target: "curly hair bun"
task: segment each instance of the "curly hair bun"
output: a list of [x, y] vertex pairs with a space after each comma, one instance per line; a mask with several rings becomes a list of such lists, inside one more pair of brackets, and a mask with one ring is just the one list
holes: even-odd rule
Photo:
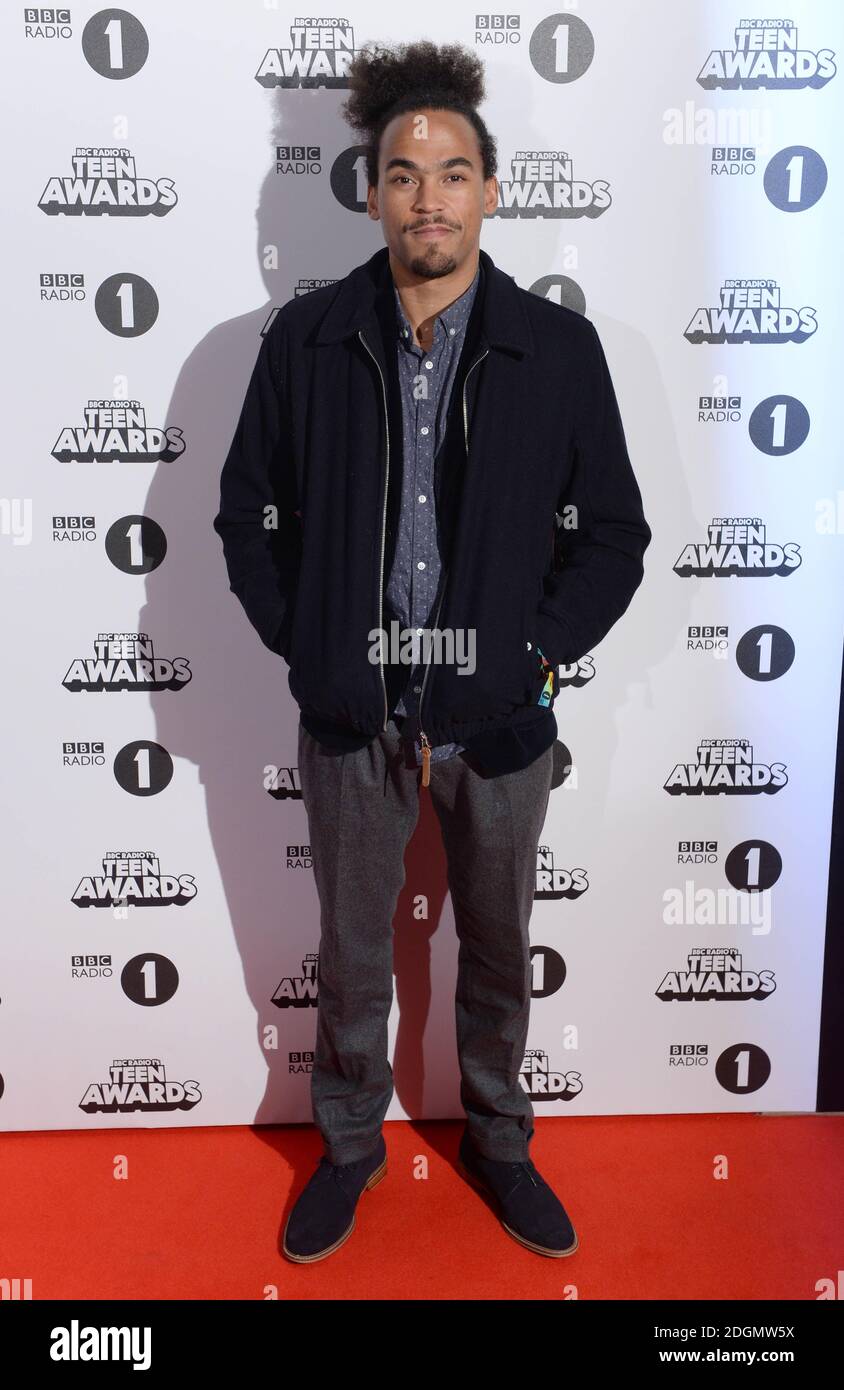
[[436, 45], [428, 39], [390, 48], [377, 42], [365, 45], [356, 53], [349, 72], [349, 96], [344, 106], [347, 122], [365, 137], [373, 135], [390, 109], [401, 101], [419, 107], [445, 100], [474, 109], [483, 102], [485, 94], [483, 61], [476, 55], [458, 44]]
[[477, 134], [485, 179], [492, 177], [497, 169], [496, 143], [476, 109], [485, 99], [484, 63], [474, 52], [456, 43], [438, 46], [428, 39], [389, 47], [375, 40], [357, 51], [349, 67], [349, 94], [341, 109], [349, 125], [360, 134], [365, 145], [368, 182], [373, 186], [378, 180], [378, 152], [381, 134], [392, 116], [424, 107], [455, 110], [465, 116], [474, 127]]

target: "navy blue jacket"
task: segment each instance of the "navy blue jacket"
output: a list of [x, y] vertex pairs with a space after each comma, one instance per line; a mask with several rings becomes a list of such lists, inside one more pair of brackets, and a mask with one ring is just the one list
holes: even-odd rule
[[[536, 704], [544, 679], [535, 646], [556, 666], [573, 663], [596, 646], [625, 611], [643, 576], [643, 553], [651, 540], [602, 344], [590, 319], [521, 288], [480, 249], [484, 291], [476, 296], [452, 390], [445, 436], [436, 461], [435, 492], [442, 570], [433, 627], [475, 629], [476, 670], [462, 675], [457, 664], [432, 662], [425, 671], [420, 723], [431, 744], [457, 740], [493, 772], [524, 765], [557, 736], [554, 712]], [[289, 301], [278, 311], [260, 347], [221, 478], [220, 507], [212, 525], [222, 539], [230, 586], [265, 645], [289, 663], [288, 686], [308, 730], [327, 743], [350, 749], [365, 746], [388, 722], [408, 667], [369, 659], [373, 629], [388, 629], [384, 592], [395, 544], [402, 461], [401, 401], [396, 378], [394, 285], [386, 246], [338, 282]]]

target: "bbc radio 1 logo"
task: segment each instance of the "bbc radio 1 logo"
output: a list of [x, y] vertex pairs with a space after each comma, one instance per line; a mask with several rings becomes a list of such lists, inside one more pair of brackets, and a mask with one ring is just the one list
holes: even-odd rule
[[[167, 552], [166, 534], [156, 521], [141, 514], [128, 514], [118, 518], [109, 526], [104, 539], [104, 548], [108, 559], [115, 568], [126, 574], [149, 574], [161, 564]], [[97, 541], [96, 518], [93, 514], [88, 516], [53, 516], [52, 521], [52, 541], [59, 544], [72, 544]]]
[[697, 82], [706, 89], [743, 90], [769, 89], [774, 90], [821, 88], [837, 74], [833, 50], [825, 47], [815, 49], [800, 47], [797, 27], [790, 18], [761, 18], [757, 19], [741, 19], [735, 27], [730, 48], [711, 50], [697, 75]]
[[288, 1074], [311, 1074], [313, 1069], [315, 1054], [313, 1050], [306, 1051], [299, 1050], [289, 1052], [288, 1057]]
[[778, 762], [768, 764], [755, 761], [753, 747], [748, 739], [703, 739], [698, 746], [696, 761], [676, 764], [662, 786], [671, 795], [740, 795], [775, 794], [787, 786], [788, 778], [785, 764]]
[[521, 18], [520, 14], [475, 13], [473, 17], [474, 41], [476, 46], [487, 47], [513, 46], [521, 43]]
[[[96, 291], [94, 302], [95, 314], [101, 326], [116, 336], [127, 338], [139, 336], [148, 331], [156, 322], [159, 310], [158, 297], [152, 285], [143, 277], [132, 272], [124, 271], [106, 278]], [[39, 277], [39, 298], [42, 303], [70, 303], [87, 301], [86, 277], [80, 272], [40, 272]]]
[[700, 396], [698, 402], [697, 423], [724, 423], [731, 422], [736, 423], [741, 420], [742, 397], [738, 395], [728, 396]]
[[71, 979], [109, 979], [113, 977], [113, 957], [109, 954], [73, 954], [71, 958]]
[[96, 519], [94, 515], [54, 515], [51, 520], [51, 538], [53, 542], [63, 544], [74, 544], [82, 542], [92, 542], [97, 539], [96, 524]]
[[[764, 169], [762, 183], [764, 194], [772, 205], [782, 212], [803, 212], [814, 206], [824, 194], [828, 180], [827, 166], [818, 152], [809, 146], [792, 145], [778, 151], [770, 157]], [[724, 179], [755, 175], [757, 166], [756, 146], [727, 146], [719, 145], [712, 148], [710, 160], [710, 174], [713, 178]]]
[[317, 175], [322, 172], [321, 149], [319, 145], [299, 145], [277, 145], [275, 155], [275, 173], [289, 177], [303, 175]]
[[164, 1064], [159, 1058], [120, 1058], [112, 1061], [108, 1068], [108, 1080], [95, 1081], [88, 1085], [78, 1107], [88, 1114], [141, 1113], [188, 1111], [195, 1107], [203, 1097], [197, 1080], [168, 1081]]
[[[756, 625], [742, 634], [735, 646], [735, 661], [740, 672], [749, 679], [761, 682], [768, 682], [781, 678], [793, 665], [796, 652], [795, 644], [790, 634], [778, 625], [766, 623]], [[726, 659], [729, 651], [729, 630], [727, 625], [692, 625], [687, 630], [686, 651], [710, 654], [717, 659]]]
[[674, 1043], [669, 1045], [669, 1067], [673, 1069], [680, 1067], [687, 1069], [694, 1067], [707, 1067], [709, 1063], [709, 1045], [705, 1043]]
[[[174, 773], [174, 765], [172, 757], [164, 746], [150, 739], [137, 739], [124, 744], [114, 756], [112, 768], [116, 783], [129, 794], [142, 798], [160, 794], [171, 783]], [[105, 767], [104, 740], [89, 741], [65, 741], [62, 745], [62, 766], [66, 768], [82, 768]]]
[[155, 654], [153, 643], [147, 633], [99, 633], [93, 643], [94, 653], [92, 657], [77, 657], [72, 660], [61, 683], [71, 692], [92, 691], [114, 692], [125, 690], [139, 692], [183, 689], [192, 677], [188, 657], [163, 658]]
[[[96, 12], [89, 17], [82, 30], [81, 49], [85, 60], [94, 72], [105, 79], [120, 81], [133, 77], [144, 67], [149, 54], [149, 40], [145, 27], [136, 16], [124, 9], [108, 8]], [[74, 37], [70, 8], [24, 7], [24, 34], [27, 39], [67, 39]]]
[[534, 900], [559, 901], [565, 899], [572, 901], [579, 899], [590, 887], [586, 870], [581, 868], [571, 869], [555, 866], [553, 851], [546, 845], [540, 845], [537, 852]]
[[743, 280], [729, 279], [722, 284], [717, 305], [702, 305], [695, 309], [682, 335], [694, 346], [704, 343], [803, 343], [817, 331], [817, 310], [809, 306], [794, 307], [782, 303], [782, 291], [774, 279]]
[[271, 1002], [281, 1009], [293, 1008], [294, 1009], [318, 1007], [318, 953], [310, 953], [302, 958], [302, 974], [297, 976], [283, 977], [272, 995]]
[[39, 291], [39, 301], [43, 303], [59, 303], [82, 302], [86, 300], [87, 296], [85, 276], [80, 272], [41, 272], [38, 277]]
[[[782, 858], [776, 846], [767, 840], [755, 838], [738, 842], [726, 854], [723, 865], [724, 875], [732, 888], [747, 895], [760, 895], [775, 885], [782, 873]], [[685, 866], [715, 865], [720, 862], [719, 841], [713, 840], [680, 840], [677, 849], [677, 864]], [[718, 924], [715, 918], [697, 915], [698, 906], [707, 913], [714, 903], [707, 890], [701, 890], [696, 898], [686, 902], [686, 920], [701, 925]], [[675, 902], [680, 894], [666, 889], [664, 901], [674, 892]], [[694, 881], [686, 880], [686, 894], [692, 886]]]
[[[96, 290], [94, 301], [95, 314], [100, 325], [115, 336], [126, 338], [138, 337], [150, 330], [157, 320], [159, 309], [158, 297], [153, 285], [142, 276], [130, 271], [121, 271], [106, 278]], [[44, 303], [68, 303], [86, 301], [88, 294], [84, 274], [76, 272], [40, 272], [39, 277], [39, 300]], [[138, 404], [124, 401], [107, 400], [90, 403], [101, 411], [110, 408], [119, 409]]]
[[185, 451], [184, 429], [176, 425], [154, 426], [147, 423], [145, 408], [139, 400], [108, 398], [88, 400], [82, 408], [83, 422], [61, 426], [50, 455], [60, 462], [141, 463], [171, 462], [181, 456]]
[[[715, 1060], [714, 1075], [721, 1088], [733, 1094], [749, 1094], [760, 1089], [768, 1081], [771, 1071], [770, 1059], [763, 1049], [754, 1044], [738, 1043], [725, 1048]], [[675, 1043], [669, 1045], [668, 1065], [672, 1069], [683, 1068], [687, 1070], [694, 1068], [702, 1069], [710, 1067], [710, 1046], [705, 1043]]]
[[138, 173], [135, 157], [128, 148], [77, 147], [70, 158], [71, 173], [50, 175], [36, 205], [48, 215], [89, 216], [164, 216], [174, 208], [178, 201], [173, 179], [166, 177], [150, 177]]
[[688, 841], [682, 840], [678, 843], [677, 854], [677, 863], [681, 865], [702, 864], [706, 863], [713, 864], [718, 862], [718, 840], [696, 840]]
[[152, 851], [115, 851], [103, 856], [101, 873], [82, 876], [71, 896], [71, 901], [80, 908], [99, 908], [135, 906], [158, 908], [173, 906], [184, 906], [193, 901], [198, 892], [194, 875], [186, 873], [175, 874], [162, 872], [159, 858]]
[[91, 741], [63, 741], [62, 746], [62, 767], [100, 767], [105, 765], [104, 743], [101, 739]]
[[70, 7], [30, 7], [23, 8], [24, 39], [70, 39], [73, 35]]
[[745, 969], [739, 947], [697, 947], [688, 952], [687, 968], [667, 972], [655, 992], [657, 998], [665, 1002], [679, 1001], [686, 1002], [716, 1000], [739, 1002], [767, 999], [776, 989], [774, 973], [770, 968], [757, 971]]
[[265, 88], [310, 89], [322, 87], [330, 89], [347, 88], [349, 84], [349, 68], [355, 56], [355, 30], [346, 18], [321, 17], [296, 20], [289, 26], [286, 45], [266, 49], [255, 73], [255, 80]]
[[548, 1054], [541, 1048], [526, 1050], [519, 1076], [519, 1084], [533, 1102], [571, 1101], [581, 1094], [583, 1088], [581, 1073], [573, 1070], [563, 1072], [552, 1070]]
[[531, 998], [536, 999], [548, 998], [559, 992], [565, 982], [567, 975], [567, 969], [565, 961], [561, 954], [550, 945], [531, 945], [529, 954], [531, 977]]
[[310, 845], [287, 845], [285, 853], [285, 867], [289, 869], [308, 869], [313, 867], [313, 862]]
[[759, 517], [725, 517], [713, 517], [707, 528], [707, 541], [691, 542], [685, 545], [673, 567], [674, 572], [682, 578], [724, 576], [752, 577], [789, 576], [801, 565], [800, 546], [795, 542], [772, 542], [768, 540], [766, 526]]
[[547, 82], [557, 85], [565, 85], [581, 78], [591, 65], [595, 51], [594, 37], [588, 25], [575, 14], [553, 12], [538, 23], [532, 32], [529, 43], [529, 56], [534, 71]]
[[[175, 994], [179, 984], [178, 970], [170, 958], [153, 952], [146, 952], [129, 959], [121, 970], [120, 983], [125, 997], [140, 1007], [157, 1007], [170, 1001]], [[110, 980], [114, 974], [112, 954], [76, 954], [71, 957], [71, 978], [75, 980]]]
[[[788, 455], [799, 449], [808, 437], [811, 422], [807, 408], [799, 399], [785, 393], [776, 393], [764, 398], [753, 407], [747, 422], [749, 438], [756, 449], [770, 457], [780, 457]], [[744, 409], [742, 395], [706, 395], [698, 398], [697, 422], [701, 424], [728, 424], [742, 422]]]
[[706, 625], [691, 625], [687, 628], [686, 651], [711, 654], [726, 653], [729, 645], [729, 630], [727, 625], [710, 624]]

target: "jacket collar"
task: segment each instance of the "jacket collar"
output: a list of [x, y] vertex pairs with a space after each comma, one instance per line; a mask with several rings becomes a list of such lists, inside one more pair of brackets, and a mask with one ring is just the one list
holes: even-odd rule
[[[369, 325], [375, 329], [378, 323], [375, 306], [376, 296], [388, 285], [393, 286], [388, 249], [385, 245], [341, 280], [339, 290], [323, 318], [315, 339], [316, 343], [336, 342]], [[530, 323], [514, 278], [501, 271], [483, 249], [479, 247], [479, 259], [484, 268], [484, 291], [481, 330], [483, 340], [491, 346], [504, 348], [528, 356], [533, 355], [533, 337]]]

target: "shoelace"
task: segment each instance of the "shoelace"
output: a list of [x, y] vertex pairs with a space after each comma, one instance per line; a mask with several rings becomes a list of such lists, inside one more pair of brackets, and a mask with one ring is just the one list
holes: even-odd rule
[[508, 1197], [513, 1193], [526, 1176], [535, 1188], [540, 1186], [534, 1175], [529, 1161], [520, 1161], [518, 1162], [512, 1162], [506, 1165], [513, 1180], [507, 1189], [505, 1196]]
[[539, 1185], [536, 1180], [533, 1173], [529, 1162], [525, 1161], [512, 1163], [511, 1167], [520, 1177], [526, 1174], [533, 1185], [538, 1187]]
[[342, 1174], [357, 1166], [362, 1160], [354, 1161], [350, 1163], [338, 1165], [332, 1164], [327, 1155], [323, 1154], [320, 1158], [316, 1176], [318, 1181], [335, 1180], [343, 1190]]

